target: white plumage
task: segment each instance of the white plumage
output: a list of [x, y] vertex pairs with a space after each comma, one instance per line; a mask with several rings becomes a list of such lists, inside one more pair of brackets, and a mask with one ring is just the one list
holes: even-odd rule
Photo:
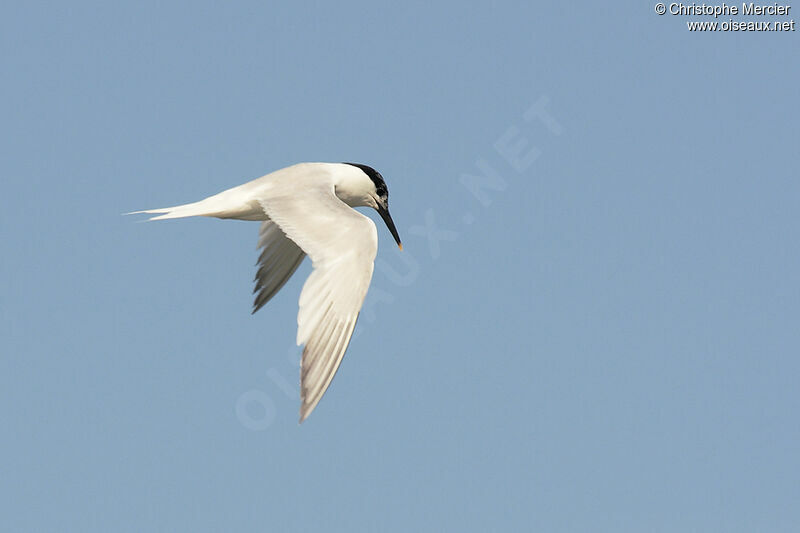
[[380, 213], [401, 249], [400, 240], [388, 210], [388, 191], [380, 174], [366, 165], [343, 163], [300, 163], [274, 172], [192, 204], [135, 212], [159, 215], [150, 220], [203, 216], [231, 219], [262, 221], [259, 236], [259, 247], [263, 249], [258, 262], [253, 313], [265, 305], [293, 274], [307, 254], [312, 259], [313, 269], [302, 290], [299, 302], [297, 343], [304, 346], [301, 365], [301, 423], [313, 411], [335, 375], [347, 347], [371, 280], [377, 248], [377, 230], [372, 220], [351, 208], [361, 206], [372, 207]]

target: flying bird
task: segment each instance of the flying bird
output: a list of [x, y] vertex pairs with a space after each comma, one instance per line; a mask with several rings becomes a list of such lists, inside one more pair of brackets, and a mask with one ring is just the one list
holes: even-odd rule
[[402, 243], [388, 209], [388, 190], [380, 173], [366, 165], [354, 163], [300, 163], [271, 173], [197, 202], [173, 207], [133, 212], [159, 215], [148, 220], [159, 220], [200, 216], [261, 222], [258, 245], [261, 250], [255, 280], [253, 314], [265, 305], [289, 279], [307, 254], [311, 259], [313, 270], [303, 286], [299, 301], [297, 344], [304, 346], [301, 362], [301, 394], [300, 423], [304, 421], [314, 409], [329, 386], [343, 358], [371, 280], [377, 249], [377, 230], [372, 220], [352, 208], [371, 207], [379, 213], [402, 251]]

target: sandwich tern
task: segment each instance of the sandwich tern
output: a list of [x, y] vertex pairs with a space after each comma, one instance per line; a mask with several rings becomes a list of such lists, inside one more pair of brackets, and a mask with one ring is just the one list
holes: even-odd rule
[[158, 215], [148, 220], [159, 220], [200, 216], [261, 222], [258, 245], [261, 250], [255, 280], [253, 314], [265, 305], [290, 278], [307, 254], [311, 258], [313, 270], [303, 286], [299, 300], [297, 344], [304, 345], [301, 362], [301, 394], [300, 423], [304, 421], [314, 409], [329, 386], [340, 364], [352, 334], [372, 277], [377, 248], [377, 230], [372, 220], [351, 208], [370, 207], [379, 212], [401, 251], [402, 244], [388, 209], [388, 190], [380, 173], [366, 165], [354, 163], [300, 163], [271, 173], [197, 202], [171, 207], [133, 212]]

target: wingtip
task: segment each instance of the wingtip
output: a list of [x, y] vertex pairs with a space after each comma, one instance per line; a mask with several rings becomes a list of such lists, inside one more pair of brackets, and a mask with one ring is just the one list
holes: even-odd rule
[[306, 402], [306, 398], [302, 397], [304, 395], [301, 395], [301, 405], [299, 411], [299, 424], [302, 424], [311, 414], [315, 409], [318, 402], [311, 404]]

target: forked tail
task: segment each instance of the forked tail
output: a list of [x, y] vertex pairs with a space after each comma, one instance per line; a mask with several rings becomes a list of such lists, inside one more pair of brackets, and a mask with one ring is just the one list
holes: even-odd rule
[[171, 207], [137, 211], [128, 214], [156, 214], [148, 220], [159, 220], [201, 216], [223, 218], [229, 218], [245, 220], [262, 220], [266, 218], [260, 205], [246, 189], [240, 186], [220, 193], [197, 202]]
[[206, 199], [202, 201], [171, 207], [137, 211], [126, 213], [126, 215], [139, 214], [156, 214], [159, 216], [153, 216], [147, 220], [159, 220], [181, 218], [196, 216], [216, 216], [209, 211], [209, 207], [206, 203]]

